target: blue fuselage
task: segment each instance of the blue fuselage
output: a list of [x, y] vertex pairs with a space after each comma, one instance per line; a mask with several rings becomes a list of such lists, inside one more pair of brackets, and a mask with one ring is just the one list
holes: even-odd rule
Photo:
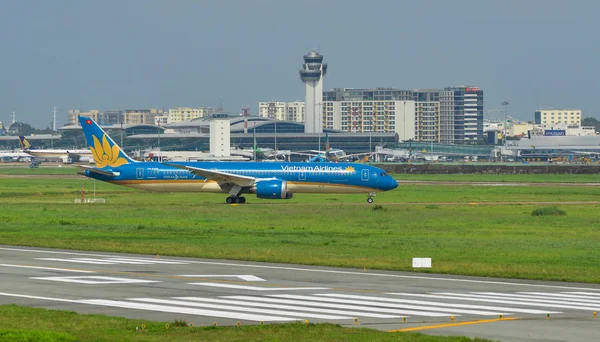
[[[128, 164], [115, 168], [108, 168], [104, 170], [115, 172], [114, 176], [102, 175], [85, 170], [86, 176], [100, 180], [135, 188], [156, 191], [184, 191], [225, 192], [218, 183], [194, 174], [188, 170], [181, 169], [172, 165], [185, 166], [218, 171], [224, 173], [246, 177], [254, 178], [258, 181], [269, 179], [284, 181], [291, 193], [337, 193], [380, 192], [394, 189], [398, 186], [397, 182], [382, 169], [365, 164], [351, 163], [333, 163], [321, 162], [315, 163], [261, 162], [173, 162], [168, 164], [156, 162], [141, 162]], [[248, 190], [242, 192], [253, 192]]]

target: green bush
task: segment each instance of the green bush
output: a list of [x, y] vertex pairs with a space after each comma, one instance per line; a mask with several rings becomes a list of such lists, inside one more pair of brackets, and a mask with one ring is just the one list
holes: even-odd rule
[[557, 207], [541, 207], [543, 208], [538, 208], [532, 211], [531, 215], [534, 216], [563, 216], [567, 215], [565, 211]]

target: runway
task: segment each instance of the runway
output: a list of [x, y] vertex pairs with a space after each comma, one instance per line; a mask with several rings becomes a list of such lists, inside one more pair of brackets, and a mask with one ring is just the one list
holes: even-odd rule
[[213, 324], [226, 325], [270, 324], [307, 320], [314, 323], [329, 322], [349, 327], [368, 327], [388, 331], [419, 331], [427, 334], [476, 336], [505, 341], [589, 341], [597, 339], [600, 322], [592, 313], [600, 311], [600, 285], [454, 276], [418, 273], [350, 269], [172, 257], [0, 246], [0, 304], [13, 304], [162, 321], [186, 320], [197, 326]]

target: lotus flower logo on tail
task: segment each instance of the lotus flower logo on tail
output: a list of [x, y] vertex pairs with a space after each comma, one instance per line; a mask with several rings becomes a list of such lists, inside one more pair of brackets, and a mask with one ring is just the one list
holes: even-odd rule
[[103, 168], [109, 166], [114, 167], [118, 167], [125, 164], [128, 164], [128, 161], [124, 158], [119, 156], [120, 151], [118, 146], [114, 145], [111, 147], [109, 142], [105, 134], [104, 134], [102, 138], [102, 144], [95, 135], [93, 135], [94, 147], [90, 146], [94, 160], [95, 160], [97, 168]]

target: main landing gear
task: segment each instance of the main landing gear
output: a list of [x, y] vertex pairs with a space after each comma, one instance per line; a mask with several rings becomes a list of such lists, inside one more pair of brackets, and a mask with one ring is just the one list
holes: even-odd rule
[[377, 194], [373, 192], [368, 194], [370, 195], [369, 196], [367, 200], [368, 203], [373, 203], [373, 198], [371, 198]]
[[226, 203], [229, 204], [237, 203], [244, 204], [246, 201], [245, 197], [241, 196], [230, 196], [226, 198]]

